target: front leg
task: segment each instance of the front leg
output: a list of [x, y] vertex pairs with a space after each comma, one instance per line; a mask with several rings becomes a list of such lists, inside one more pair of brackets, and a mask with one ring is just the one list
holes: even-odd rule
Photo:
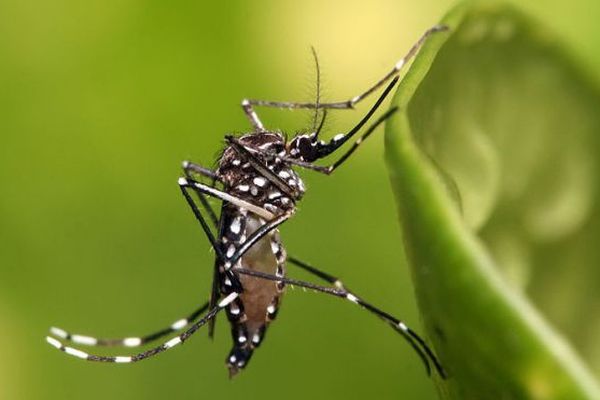
[[243, 110], [250, 122], [256, 132], [261, 132], [265, 131], [264, 126], [260, 120], [253, 107], [254, 102], [252, 100], [244, 99], [241, 104]]
[[352, 109], [360, 102], [381, 87], [392, 78], [398, 75], [400, 71], [415, 55], [429, 37], [438, 32], [448, 31], [448, 27], [443, 25], [436, 25], [426, 31], [403, 57], [380, 79], [366, 90], [350, 99], [343, 101], [324, 103], [310, 103], [277, 101], [268, 101], [262, 100], [246, 99], [242, 102], [242, 106], [246, 114], [255, 128], [262, 130], [264, 129], [252, 107], [255, 106], [269, 107], [283, 109]]

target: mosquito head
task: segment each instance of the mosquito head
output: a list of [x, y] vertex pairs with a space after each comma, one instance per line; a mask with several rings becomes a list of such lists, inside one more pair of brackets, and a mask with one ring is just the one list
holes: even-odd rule
[[323, 110], [323, 115], [319, 124], [319, 125], [315, 131], [309, 134], [304, 134], [294, 137], [288, 145], [288, 152], [291, 157], [307, 162], [312, 162], [329, 154], [329, 152], [325, 152], [326, 143], [318, 139], [319, 134], [323, 127], [327, 114], [326, 110]]
[[304, 134], [294, 137], [288, 146], [288, 152], [291, 157], [302, 161], [311, 162], [318, 158], [318, 142], [315, 134]]

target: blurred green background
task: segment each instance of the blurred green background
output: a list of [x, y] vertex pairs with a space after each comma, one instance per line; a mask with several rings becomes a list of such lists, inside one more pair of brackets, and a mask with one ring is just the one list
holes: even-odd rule
[[[0, 209], [0, 399], [213, 398], [368, 398], [434, 398], [434, 390], [415, 354], [391, 330], [371, 316], [344, 302], [299, 290], [289, 290], [277, 321], [247, 370], [230, 382], [223, 362], [230, 347], [229, 330], [221, 317], [213, 343], [201, 331], [183, 347], [136, 365], [99, 365], [68, 358], [49, 347], [43, 339], [49, 326], [56, 325], [82, 333], [112, 336], [145, 334], [174, 321], [208, 297], [213, 259], [207, 242], [176, 187], [181, 161], [188, 158], [210, 166], [222, 144], [223, 134], [249, 130], [238, 103], [245, 97], [311, 101], [316, 91], [310, 44], [320, 53], [325, 99], [336, 100], [353, 96], [389, 69], [427, 27], [437, 22], [454, 1], [376, 1], [228, 2], [224, 5], [149, 1], [107, 1], [101, 2], [1, 0], [0, 5]], [[379, 133], [331, 178], [304, 172], [309, 191], [296, 217], [281, 229], [289, 252], [337, 275], [361, 295], [397, 315], [421, 332], [399, 238], [396, 216], [382, 155], [382, 139]], [[557, 32], [592, 70], [600, 68], [600, 2], [527, 0], [518, 4]], [[259, 110], [267, 126], [295, 132], [309, 126], [311, 113]], [[327, 135], [344, 131], [363, 114], [356, 112], [340, 112], [328, 118]], [[307, 277], [291, 268], [291, 276]]]

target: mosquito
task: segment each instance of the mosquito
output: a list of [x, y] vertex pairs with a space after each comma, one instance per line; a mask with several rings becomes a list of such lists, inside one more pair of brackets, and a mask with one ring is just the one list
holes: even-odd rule
[[[70, 333], [60, 328], [52, 327], [46, 340], [51, 345], [72, 356], [90, 361], [117, 363], [130, 363], [147, 359], [183, 343], [204, 326], [208, 324], [209, 337], [213, 335], [216, 316], [224, 309], [230, 323], [233, 346], [226, 360], [231, 377], [247, 366], [254, 352], [263, 342], [268, 326], [276, 317], [286, 286], [291, 285], [348, 300], [380, 318], [405, 339], [421, 359], [429, 375], [432, 365], [443, 379], [446, 373], [434, 353], [422, 338], [402, 321], [368, 302], [350, 290], [337, 278], [297, 258], [288, 256], [279, 236], [279, 226], [292, 217], [306, 188], [294, 168], [303, 168], [330, 175], [347, 160], [366, 139], [397, 110], [393, 107], [371, 123], [349, 149], [327, 166], [318, 165], [314, 162], [335, 153], [367, 124], [398, 81], [399, 70], [411, 60], [430, 35], [448, 28], [438, 25], [426, 31], [403, 58], [399, 60], [389, 72], [364, 92], [346, 101], [326, 102], [302, 103], [243, 99], [241, 106], [253, 128], [251, 132], [237, 137], [225, 135], [226, 144], [214, 170], [187, 161], [183, 163], [184, 176], [178, 179], [180, 190], [216, 254], [210, 300], [184, 318], [177, 320], [168, 327], [145, 336], [110, 339]], [[311, 133], [300, 134], [287, 141], [282, 133], [265, 129], [254, 107], [268, 107], [284, 109], [312, 109], [316, 112]], [[356, 104], [384, 86], [382, 93], [364, 117], [348, 132], [339, 134], [326, 142], [318, 138], [328, 110], [353, 109]], [[139, 347], [176, 333], [177, 335], [150, 349], [133, 355], [109, 356], [91, 354], [62, 343], [66, 340], [79, 345]], [[329, 285], [321, 285], [289, 278], [286, 273], [286, 263], [310, 273]], [[211, 208], [209, 197], [221, 202], [219, 215]], [[317, 60], [317, 86], [319, 86], [319, 69]], [[323, 115], [317, 124], [320, 109]]]

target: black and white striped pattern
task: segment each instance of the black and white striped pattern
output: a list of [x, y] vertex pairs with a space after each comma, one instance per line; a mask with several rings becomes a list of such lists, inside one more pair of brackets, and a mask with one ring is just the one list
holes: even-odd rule
[[208, 309], [208, 301], [186, 317], [179, 319], [167, 327], [147, 335], [143, 336], [136, 336], [121, 338], [98, 338], [90, 336], [70, 333], [61, 328], [55, 327], [50, 327], [50, 333], [57, 338], [77, 344], [88, 346], [117, 347], [115, 346], [132, 347], [139, 347], [181, 330], [193, 322], [204, 312]]
[[[89, 361], [116, 363], [126, 363], [137, 362], [147, 358], [151, 357], [168, 350], [182, 343], [195, 333], [201, 327], [217, 315], [217, 313], [226, 307], [240, 295], [237, 293], [232, 293], [219, 302], [218, 305], [211, 310], [202, 318], [196, 322], [183, 333], [165, 342], [161, 345], [140, 353], [132, 355], [120, 356], [105, 356], [90, 354], [74, 347], [66, 346], [54, 337], [47, 336], [46, 340], [49, 344], [71, 356]], [[90, 344], [88, 343], [80, 343], [81, 344]]]

